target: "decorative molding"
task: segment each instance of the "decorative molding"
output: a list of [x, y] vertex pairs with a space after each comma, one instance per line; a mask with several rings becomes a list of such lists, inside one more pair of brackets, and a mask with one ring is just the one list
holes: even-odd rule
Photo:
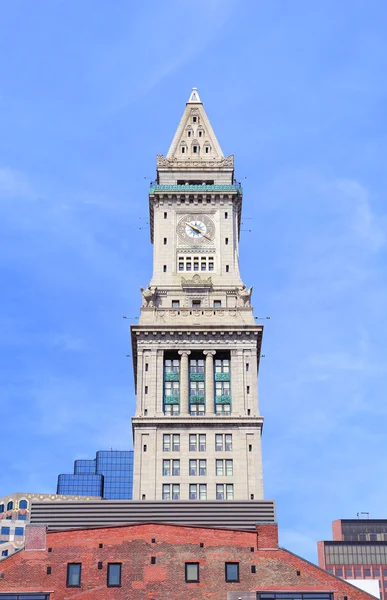
[[149, 191], [150, 195], [156, 192], [225, 192], [235, 192], [241, 196], [243, 192], [240, 184], [235, 185], [207, 184], [192, 185], [188, 184], [182, 185], [175, 185], [169, 184], [159, 185], [155, 184], [150, 186]]
[[181, 285], [183, 289], [187, 287], [204, 288], [211, 288], [212, 286], [212, 280], [211, 276], [205, 279], [201, 279], [203, 278], [198, 274], [196, 274], [190, 279], [183, 277], [181, 279]]
[[173, 158], [169, 159], [160, 154], [158, 154], [156, 158], [156, 164], [157, 168], [162, 168], [173, 169], [174, 167], [180, 169], [185, 168], [212, 169], [227, 168], [234, 169], [234, 154], [221, 159], [217, 159], [207, 160], [203, 158], [203, 160], [190, 159], [181, 159]]

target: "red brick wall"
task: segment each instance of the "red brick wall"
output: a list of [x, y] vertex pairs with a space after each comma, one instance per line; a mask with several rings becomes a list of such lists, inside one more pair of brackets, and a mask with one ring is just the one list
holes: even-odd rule
[[258, 549], [271, 549], [278, 548], [278, 527], [277, 523], [271, 524], [258, 524], [256, 529], [257, 531], [257, 535]]
[[38, 550], [46, 550], [46, 526], [42, 525], [27, 525], [25, 529], [25, 551]]
[[333, 540], [336, 541], [341, 541], [343, 540], [342, 529], [342, 521], [340, 520], [336, 520], [332, 522], [332, 530]]
[[318, 564], [321, 568], [325, 569], [326, 567], [325, 554], [325, 546], [324, 541], [320, 541], [317, 543], [318, 559]]
[[[335, 600], [342, 600], [344, 595], [350, 600], [370, 600], [370, 596], [325, 572], [285, 550], [257, 550], [257, 532], [249, 532], [146, 524], [102, 529], [47, 533], [47, 551], [22, 551], [1, 562], [0, 571], [5, 574], [0, 580], [0, 593], [16, 591], [53, 591], [52, 600], [141, 600], [145, 599], [162, 600], [196, 600], [200, 599], [226, 600], [228, 592], [260, 590], [302, 590], [331, 591], [335, 593]], [[123, 562], [122, 588], [106, 588], [107, 562]], [[68, 562], [82, 562], [82, 588], [66, 588], [66, 574]], [[185, 583], [184, 562], [200, 562], [200, 583]], [[240, 583], [225, 583], [225, 565], [227, 561], [240, 563]], [[264, 543], [273, 543], [275, 529], [271, 524], [258, 527], [258, 535]], [[103, 570], [97, 570], [98, 561], [103, 561]], [[51, 566], [52, 574], [47, 576], [47, 566]], [[151, 556], [156, 557], [156, 565], [151, 564]], [[256, 565], [256, 574], [251, 572], [251, 565]]]

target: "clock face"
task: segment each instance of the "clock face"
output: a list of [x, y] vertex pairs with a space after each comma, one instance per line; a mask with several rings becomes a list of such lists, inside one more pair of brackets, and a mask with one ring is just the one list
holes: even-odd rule
[[191, 215], [186, 215], [179, 220], [177, 228], [177, 232], [179, 237], [184, 243], [192, 245], [207, 245], [212, 243], [215, 235], [215, 229], [213, 221], [207, 215], [199, 214], [189, 214]]

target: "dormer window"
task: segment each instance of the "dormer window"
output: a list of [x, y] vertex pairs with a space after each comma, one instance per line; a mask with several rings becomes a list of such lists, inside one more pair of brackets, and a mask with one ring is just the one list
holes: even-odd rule
[[188, 131], [188, 137], [191, 137], [191, 131]]
[[193, 147], [193, 153], [198, 153], [198, 147], [199, 146], [195, 145]]
[[210, 147], [208, 143], [207, 143], [204, 148], [204, 152], [207, 154], [211, 153], [210, 152]]
[[198, 117], [197, 116], [193, 116], [192, 118], [192, 122], [195, 123], [199, 122], [198, 121]]

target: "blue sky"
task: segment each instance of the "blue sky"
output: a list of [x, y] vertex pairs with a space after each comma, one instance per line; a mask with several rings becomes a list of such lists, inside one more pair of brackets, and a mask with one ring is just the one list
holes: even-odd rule
[[260, 375], [260, 407], [265, 419], [263, 448], [266, 498], [276, 498], [281, 544], [315, 561], [317, 539], [329, 539], [332, 519], [356, 517], [357, 511], [369, 511], [372, 517], [386, 517], [387, 327], [386, 243], [387, 69], [387, 6], [382, 0], [291, 0], [214, 0], [147, 2], [79, 0], [3, 1], [0, 27], [0, 261], [1, 276], [0, 341], [1, 445], [0, 496], [15, 491], [55, 491], [57, 473], [71, 471], [74, 458], [92, 457], [97, 449], [131, 447], [130, 417], [135, 407], [128, 324], [121, 315], [138, 316], [141, 287], [150, 281], [152, 250], [146, 225], [148, 177], [154, 177], [156, 153], [166, 153], [193, 85], [197, 87], [225, 155], [235, 153], [237, 178], [243, 180], [245, 225], [240, 250], [242, 275], [247, 286], [253, 285], [255, 315], [272, 317], [266, 324]]

